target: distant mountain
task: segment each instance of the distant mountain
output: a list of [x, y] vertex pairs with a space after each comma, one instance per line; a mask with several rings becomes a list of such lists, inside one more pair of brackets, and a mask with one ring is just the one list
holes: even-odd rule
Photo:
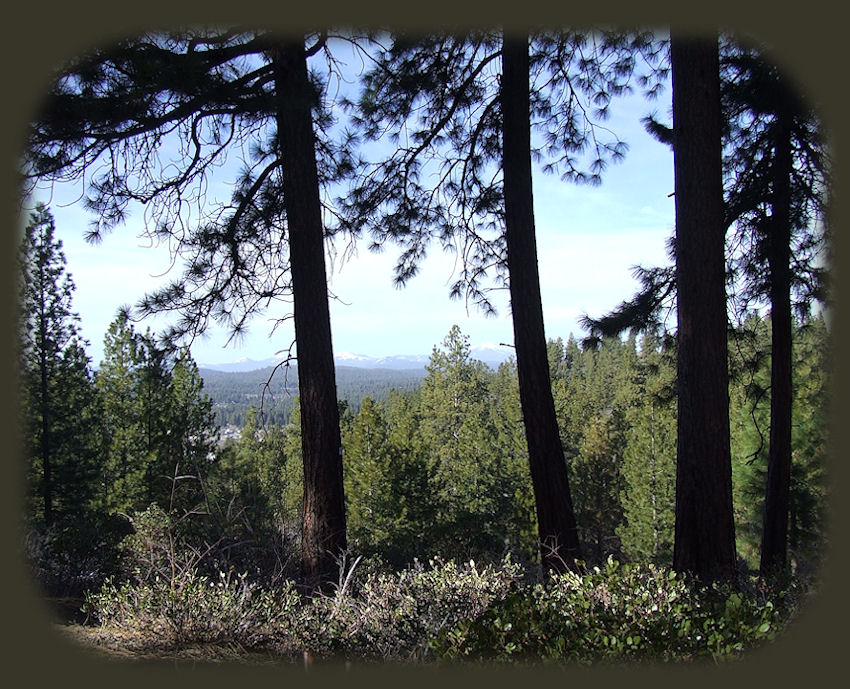
[[[335, 357], [336, 366], [342, 366], [371, 369], [402, 370], [423, 370], [430, 359], [430, 355], [397, 355], [381, 357], [375, 357], [345, 352], [340, 352]], [[217, 364], [199, 364], [199, 368], [224, 372], [248, 372], [272, 367], [283, 361], [278, 358], [259, 360], [244, 358], [231, 363]], [[513, 349], [509, 346], [490, 343], [471, 347], [470, 350], [473, 357], [495, 368], [513, 355]]]
[[514, 356], [514, 349], [512, 345], [489, 343], [469, 347], [470, 351], [472, 357], [485, 363], [495, 369], [502, 363]]
[[[208, 367], [200, 367], [199, 372], [204, 382], [204, 391], [211, 397], [218, 424], [222, 426], [244, 426], [249, 407], [262, 407], [268, 423], [286, 424], [298, 391], [297, 367], [293, 365], [287, 369], [275, 372], [273, 366], [248, 371], [232, 370], [228, 371], [214, 370]], [[392, 390], [409, 391], [418, 388], [426, 373], [424, 367], [403, 369], [373, 368], [338, 365], [336, 369], [337, 394], [340, 400], [346, 402], [353, 411], [357, 411], [364, 397], [369, 396], [375, 401], [383, 400]], [[248, 362], [235, 362], [236, 367]]]
[[349, 366], [361, 368], [399, 370], [424, 369], [429, 360], [430, 356], [424, 355], [397, 355], [382, 357], [373, 357], [343, 352], [335, 355], [335, 363], [339, 366]]
[[234, 362], [218, 364], [198, 364], [199, 368], [223, 372], [247, 372], [272, 367], [278, 364], [281, 360], [276, 358], [272, 358], [261, 360], [255, 360], [248, 358], [243, 358]]

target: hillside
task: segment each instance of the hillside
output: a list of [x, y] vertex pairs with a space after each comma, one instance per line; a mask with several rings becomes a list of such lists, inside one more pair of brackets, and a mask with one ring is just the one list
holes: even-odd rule
[[[223, 371], [206, 368], [200, 369], [205, 391], [213, 399], [217, 422], [222, 426], [243, 426], [249, 408], [262, 406], [267, 423], [287, 424], [298, 388], [297, 367], [279, 368], [269, 367], [248, 371]], [[367, 396], [375, 400], [384, 399], [391, 389], [410, 390], [417, 389], [425, 374], [425, 368], [407, 369], [365, 368], [349, 366], [336, 366], [338, 398], [349, 404], [354, 411], [358, 410], [362, 399]]]

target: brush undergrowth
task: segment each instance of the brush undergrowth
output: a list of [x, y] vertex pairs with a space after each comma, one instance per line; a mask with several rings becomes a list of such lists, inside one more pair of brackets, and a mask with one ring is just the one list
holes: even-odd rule
[[528, 663], [667, 662], [733, 659], [777, 636], [794, 616], [808, 588], [797, 581], [777, 588], [753, 582], [703, 587], [670, 570], [650, 565], [622, 565], [610, 559], [605, 566], [533, 582], [521, 567], [508, 559], [487, 566], [434, 560], [391, 574], [365, 564], [356, 572], [357, 560], [331, 593], [304, 596], [289, 582], [274, 589], [263, 588], [241, 576], [220, 574], [218, 581], [188, 572], [177, 581], [155, 578], [146, 582], [108, 582], [99, 592], [88, 594], [85, 609], [107, 627], [129, 630], [147, 639], [152, 646], [203, 643], [233, 643], [248, 649], [271, 645], [294, 657], [308, 650], [315, 656], [363, 661]]

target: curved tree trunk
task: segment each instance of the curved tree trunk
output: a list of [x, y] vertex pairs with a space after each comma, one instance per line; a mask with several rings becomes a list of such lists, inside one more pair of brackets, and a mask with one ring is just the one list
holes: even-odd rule
[[734, 578], [736, 559], [732, 498], [729, 416], [725, 274], [725, 235], [721, 157], [721, 127], [718, 40], [684, 37], [671, 33], [671, 52], [673, 95], [676, 238], [676, 267], [678, 318], [678, 430], [675, 518], [674, 569], [691, 573], [706, 581]]
[[280, 152], [283, 162], [284, 201], [288, 227], [301, 414], [302, 450], [304, 472], [304, 499], [302, 559], [305, 578], [311, 587], [321, 586], [335, 578], [336, 559], [346, 548], [346, 532], [341, 445], [324, 253], [324, 242], [311, 106], [314, 98], [308, 77], [303, 39], [281, 42], [272, 53], [278, 102], [277, 122]]
[[505, 37], [503, 41], [503, 70], [501, 99], [503, 119], [503, 162], [506, 239], [512, 314], [521, 405], [526, 433], [532, 482], [534, 491], [543, 568], [561, 572], [572, 567], [581, 554], [569, 486], [567, 469], [555, 413], [547, 354], [538, 270], [533, 205], [530, 144], [529, 69], [528, 41]]

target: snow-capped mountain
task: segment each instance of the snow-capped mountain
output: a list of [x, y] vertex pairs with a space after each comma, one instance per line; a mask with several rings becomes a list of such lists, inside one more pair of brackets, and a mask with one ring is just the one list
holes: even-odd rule
[[430, 356], [422, 355], [396, 355], [381, 357], [373, 357], [342, 352], [335, 355], [335, 363], [339, 366], [352, 366], [364, 368], [376, 368], [400, 370], [401, 369], [423, 369], [428, 362]]
[[480, 345], [475, 345], [470, 347], [470, 353], [473, 358], [482, 361], [495, 369], [500, 364], [506, 361], [514, 355], [514, 348], [510, 345], [488, 342]]
[[[395, 370], [424, 369], [430, 358], [430, 354], [412, 355], [396, 355], [381, 357], [375, 357], [347, 352], [339, 352], [334, 357], [336, 366]], [[473, 358], [480, 360], [494, 368], [513, 355], [513, 349], [509, 346], [486, 343], [481, 345], [471, 347], [470, 352]], [[272, 358], [261, 360], [243, 358], [231, 363], [215, 364], [199, 364], [200, 368], [229, 372], [245, 372], [274, 366], [281, 362], [281, 358]]]

